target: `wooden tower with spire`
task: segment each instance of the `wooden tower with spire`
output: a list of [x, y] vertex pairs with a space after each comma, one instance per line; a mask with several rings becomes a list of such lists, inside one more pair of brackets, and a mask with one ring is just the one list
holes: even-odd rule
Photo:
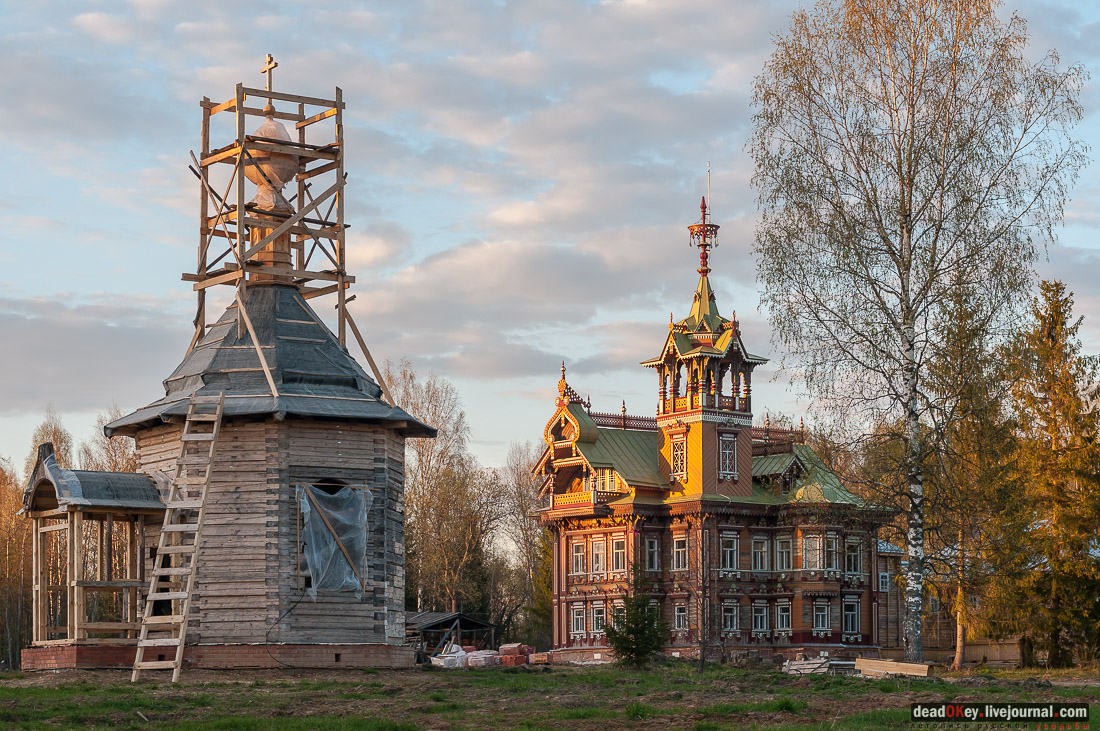
[[[237, 84], [232, 98], [216, 103], [203, 98], [199, 155], [191, 155], [200, 195], [197, 270], [183, 275], [198, 295], [194, 331], [179, 365], [164, 382], [164, 396], [105, 426], [106, 434], [134, 437], [143, 481], [139, 484], [108, 473], [83, 475], [88, 485], [124, 484], [135, 496], [130, 503], [111, 502], [115, 525], [131, 526], [133, 555], [126, 563], [127, 621], [113, 623], [111, 637], [90, 630], [79, 598], [81, 542], [70, 539], [68, 553], [77, 599], [70, 598], [66, 633], [53, 632], [46, 603], [35, 644], [70, 643], [86, 654], [110, 646], [115, 656], [97, 655], [96, 664], [133, 663], [136, 644], [135, 680], [143, 670], [197, 667], [411, 665], [412, 650], [404, 646], [404, 439], [435, 436], [435, 430], [396, 406], [347, 306], [353, 277], [346, 269], [343, 99], [339, 87], [329, 99], [275, 91], [271, 75], [277, 65], [269, 54], [264, 65], [265, 89]], [[25, 501], [31, 514], [53, 516], [67, 478], [45, 453]], [[208, 295], [217, 287], [233, 291], [228, 306], [215, 322], [208, 320]], [[335, 299], [336, 327], [333, 333], [312, 306], [315, 298]], [[362, 368], [346, 348], [350, 332], [371, 371]], [[74, 496], [70, 510], [85, 510]]]
[[[688, 226], [691, 243], [700, 250], [699, 280], [688, 317], [670, 324], [669, 331], [659, 355], [641, 364], [658, 372], [657, 424], [660, 435], [660, 471], [677, 493], [699, 495], [713, 486], [718, 495], [751, 495], [752, 422], [751, 381], [754, 368], [767, 362], [765, 358], [751, 354], [745, 348], [736, 318], [727, 319], [720, 314], [709, 278], [710, 249], [718, 246], [718, 225], [711, 222], [704, 197], [700, 205], [700, 222]], [[686, 460], [687, 453], [701, 455], [702, 459]]]

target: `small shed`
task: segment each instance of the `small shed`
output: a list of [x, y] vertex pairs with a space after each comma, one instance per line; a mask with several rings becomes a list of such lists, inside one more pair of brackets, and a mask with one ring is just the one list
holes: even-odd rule
[[407, 614], [406, 623], [406, 635], [409, 640], [415, 642], [421, 657], [434, 656], [451, 642], [457, 645], [473, 645], [479, 649], [489, 649], [495, 645], [495, 625], [458, 612], [420, 612]]
[[146, 519], [159, 525], [165, 509], [156, 479], [144, 474], [64, 469], [57, 464], [52, 443], [39, 445], [36, 465], [24, 491], [22, 512], [32, 518], [33, 602], [33, 642], [35, 646], [66, 644], [136, 644], [140, 626], [139, 595], [146, 582], [143, 557]]

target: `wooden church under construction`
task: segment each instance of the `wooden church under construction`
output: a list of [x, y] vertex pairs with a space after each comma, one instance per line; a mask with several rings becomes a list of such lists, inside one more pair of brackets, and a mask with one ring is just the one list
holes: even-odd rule
[[[24, 669], [133, 666], [135, 680], [146, 670], [171, 670], [176, 681], [182, 668], [411, 666], [414, 652], [404, 645], [404, 439], [435, 436], [435, 431], [396, 406], [349, 311], [345, 247], [343, 104], [339, 87], [331, 100], [273, 91], [271, 77], [276, 64], [268, 56], [266, 89], [237, 85], [233, 97], [220, 103], [202, 99], [201, 152], [191, 157], [201, 192], [197, 269], [183, 276], [197, 292], [196, 329], [182, 361], [164, 382], [165, 396], [107, 425], [106, 433], [135, 439], [139, 474], [59, 469], [50, 445], [43, 445], [24, 497], [24, 510], [33, 522], [33, 643], [23, 654]], [[217, 321], [207, 322], [207, 293], [232, 292], [231, 302]], [[311, 305], [319, 297], [337, 312], [336, 333], [328, 328]], [[356, 341], [374, 375], [368, 374], [346, 349], [349, 335]]]

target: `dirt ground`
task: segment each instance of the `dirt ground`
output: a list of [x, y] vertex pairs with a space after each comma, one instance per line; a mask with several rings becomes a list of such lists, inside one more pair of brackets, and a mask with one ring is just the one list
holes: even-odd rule
[[131, 685], [128, 671], [63, 671], [0, 675], [0, 726], [22, 728], [62, 727], [275, 728], [454, 729], [481, 728], [614, 729], [637, 728], [887, 728], [908, 726], [909, 704], [918, 701], [988, 702], [1021, 701], [1084, 702], [1093, 704], [1093, 720], [1100, 721], [1100, 677], [1095, 673], [1008, 677], [986, 674], [940, 680], [876, 679], [825, 676], [789, 677], [771, 670], [714, 666], [701, 675], [685, 662], [637, 672], [612, 666], [536, 666], [466, 670], [276, 670], [230, 671], [186, 670], [179, 686], [170, 685], [167, 674], [149, 673], [150, 680]]

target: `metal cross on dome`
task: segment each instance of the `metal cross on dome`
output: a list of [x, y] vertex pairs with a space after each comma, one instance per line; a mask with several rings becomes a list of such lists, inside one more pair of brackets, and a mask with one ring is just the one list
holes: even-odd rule
[[270, 53], [266, 55], [265, 64], [261, 69], [261, 73], [266, 74], [267, 79], [266, 82], [266, 91], [272, 91], [272, 71], [279, 66], [278, 64]]

